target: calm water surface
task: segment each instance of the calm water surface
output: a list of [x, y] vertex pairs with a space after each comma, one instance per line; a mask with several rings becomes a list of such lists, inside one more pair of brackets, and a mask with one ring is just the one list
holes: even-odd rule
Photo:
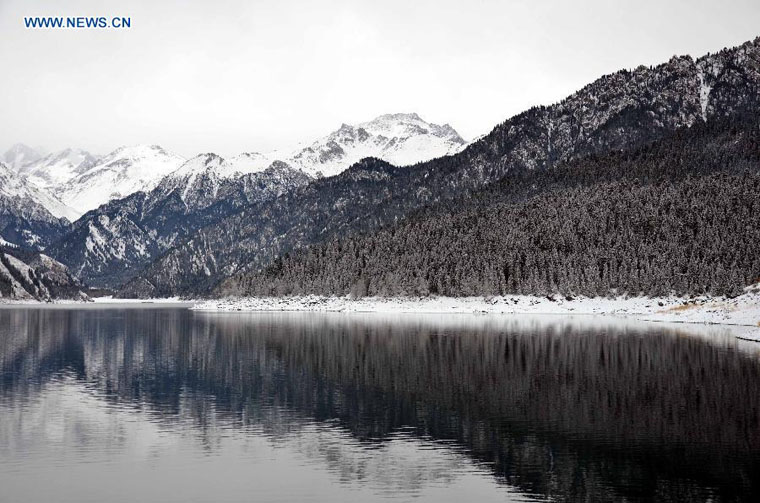
[[115, 308], [76, 309], [0, 308], [0, 501], [483, 501], [760, 501], [760, 349], [713, 328], [694, 335], [689, 329], [594, 318], [266, 313], [241, 315], [195, 313], [182, 309]]

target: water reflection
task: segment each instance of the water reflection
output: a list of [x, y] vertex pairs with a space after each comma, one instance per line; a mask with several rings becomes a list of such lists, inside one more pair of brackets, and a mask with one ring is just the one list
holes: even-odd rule
[[[269, 500], [407, 498], [460, 500], [467, 494], [479, 494], [479, 500], [539, 497], [561, 500], [614, 501], [753, 500], [760, 494], [760, 397], [756, 392], [760, 377], [757, 349], [713, 329], [696, 336], [678, 328], [589, 319], [464, 316], [410, 316], [303, 314], [210, 315], [178, 310], [66, 310], [4, 309], [0, 319], [0, 482], [13, 481], [18, 500], [28, 500], [23, 483], [48, 463], [56, 465], [46, 475], [72, 479], [87, 462], [113, 465], [99, 468], [99, 496], [116, 483], [125, 499], [191, 499], [212, 487], [214, 500], [250, 499], [252, 493]], [[217, 484], [235, 475], [246, 480], [245, 467], [255, 467], [255, 486]], [[157, 468], [150, 472], [130, 471], [136, 463]]]

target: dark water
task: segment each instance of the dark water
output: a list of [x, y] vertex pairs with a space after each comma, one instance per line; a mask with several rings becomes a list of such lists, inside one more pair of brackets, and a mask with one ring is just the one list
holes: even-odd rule
[[595, 319], [455, 316], [286, 314], [212, 315], [177, 309], [23, 309], [0, 309], [0, 501], [521, 501], [539, 499], [569, 501], [760, 501], [760, 361], [757, 348], [714, 329], [691, 335], [687, 329]]

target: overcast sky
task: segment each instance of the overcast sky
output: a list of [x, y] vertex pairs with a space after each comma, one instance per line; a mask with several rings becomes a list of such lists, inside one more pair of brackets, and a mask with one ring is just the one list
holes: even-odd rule
[[[467, 139], [489, 131], [495, 124], [533, 105], [552, 103], [603, 74], [619, 69], [664, 62], [676, 53], [696, 56], [760, 36], [760, 0], [610, 1], [520, 1], [434, 0], [368, 1], [146, 0], [0, 0], [0, 149], [18, 142], [53, 150], [75, 145], [101, 154], [123, 144], [156, 143], [187, 156], [210, 150], [227, 156], [243, 151], [265, 151], [321, 136], [346, 123], [361, 122], [387, 112], [416, 112], [429, 122], [449, 123]], [[129, 16], [131, 29], [25, 29], [24, 16]]]

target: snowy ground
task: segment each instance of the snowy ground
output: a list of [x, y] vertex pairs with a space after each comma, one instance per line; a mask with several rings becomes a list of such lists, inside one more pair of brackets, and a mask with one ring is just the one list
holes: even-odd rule
[[355, 300], [345, 297], [327, 297], [311, 296], [256, 298], [231, 298], [199, 302], [190, 308], [199, 311], [232, 312], [245, 311], [304, 311], [329, 312], [441, 313], [546, 314], [611, 315], [645, 321], [731, 325], [737, 327], [737, 335], [760, 340], [760, 284], [745, 288], [745, 293], [735, 298], [715, 297], [666, 297], [660, 298], [638, 297], [594, 298], [578, 297], [571, 300], [558, 295], [547, 297], [521, 296], [451, 298], [447, 297], [401, 298], [366, 298]]

